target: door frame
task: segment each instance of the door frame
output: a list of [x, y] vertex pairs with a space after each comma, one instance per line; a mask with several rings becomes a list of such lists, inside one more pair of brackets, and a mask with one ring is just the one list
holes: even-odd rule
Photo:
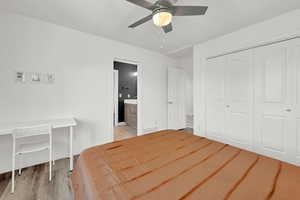
[[[138, 108], [137, 115], [137, 136], [143, 135], [142, 113], [142, 104], [143, 100], [142, 87], [142, 82], [143, 70], [142, 66], [140, 62], [130, 60], [119, 58], [113, 58], [111, 72], [111, 78], [112, 76], [111, 83], [111, 91], [115, 90], [114, 89], [114, 78], [113, 80], [114, 72], [114, 62], [121, 62], [136, 65], [137, 67], [138, 76], [137, 77], [137, 110]], [[112, 103], [109, 110], [110, 110], [111, 121], [110, 125], [112, 140], [113, 142], [114, 130], [114, 125], [113, 127], [114, 121], [113, 115], [114, 111], [114, 103]], [[111, 102], [114, 102], [114, 95], [112, 95], [111, 98]]]
[[118, 106], [119, 106], [118, 101], [119, 93], [118, 88], [119, 76], [119, 72], [118, 70], [114, 70], [114, 88], [113, 92], [114, 98], [114, 126], [117, 126], [119, 124], [119, 120], [118, 111], [119, 111]]

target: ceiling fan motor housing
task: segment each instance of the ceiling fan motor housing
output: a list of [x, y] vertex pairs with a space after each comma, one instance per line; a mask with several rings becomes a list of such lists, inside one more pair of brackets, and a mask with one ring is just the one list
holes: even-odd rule
[[161, 12], [167, 12], [172, 14], [173, 16], [173, 14], [172, 10], [166, 7], [159, 7], [161, 8], [157, 8], [153, 10], [153, 15], [154, 15]]

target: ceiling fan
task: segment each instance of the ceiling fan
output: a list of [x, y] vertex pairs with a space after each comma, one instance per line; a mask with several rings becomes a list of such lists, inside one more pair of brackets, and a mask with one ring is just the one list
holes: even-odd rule
[[208, 8], [207, 6], [176, 6], [172, 5], [174, 4], [179, 0], [159, 0], [154, 3], [154, 4], [149, 2], [145, 0], [126, 0], [129, 2], [149, 10], [153, 13], [145, 17], [129, 26], [129, 28], [134, 28], [152, 19], [153, 19], [153, 23], [157, 26], [162, 27], [165, 33], [171, 32], [173, 29], [171, 21], [173, 16], [187, 16], [204, 15], [206, 12]]

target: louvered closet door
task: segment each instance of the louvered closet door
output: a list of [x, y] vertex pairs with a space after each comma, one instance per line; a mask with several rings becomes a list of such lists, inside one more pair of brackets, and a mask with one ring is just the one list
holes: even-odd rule
[[286, 42], [260, 48], [254, 50], [255, 90], [255, 142], [257, 150], [267, 155], [283, 159], [287, 159], [291, 154], [292, 148], [289, 144], [293, 131], [293, 117], [292, 112], [293, 86], [294, 82], [292, 78], [293, 74], [291, 66], [288, 63], [287, 59], [289, 44], [290, 43]]
[[226, 57], [217, 58], [208, 60], [207, 59], [207, 63], [205, 71], [205, 86], [206, 108], [206, 124], [205, 122], [206, 134], [209, 136], [219, 138], [224, 138], [224, 122], [225, 112], [224, 105], [225, 107], [224, 92], [224, 68], [227, 61]]
[[252, 100], [253, 96], [252, 83], [252, 79], [251, 79], [253, 70], [252, 69], [252, 51], [247, 51], [239, 53], [233, 54], [228, 56], [227, 62], [225, 70], [225, 134], [225, 138], [238, 145], [246, 147], [251, 147], [252, 143], [252, 129], [253, 125], [252, 120]]

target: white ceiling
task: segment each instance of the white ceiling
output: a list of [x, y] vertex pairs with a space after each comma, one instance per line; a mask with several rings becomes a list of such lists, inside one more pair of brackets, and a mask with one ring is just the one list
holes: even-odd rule
[[[177, 5], [205, 5], [209, 6], [206, 16], [180, 17], [173, 17], [173, 32], [164, 35], [161, 29], [155, 27], [151, 21], [135, 29], [130, 29], [126, 26], [151, 13], [147, 10], [136, 6], [124, 0], [0, 0], [0, 8], [28, 16], [37, 18], [57, 24], [120, 41], [167, 54], [173, 53], [180, 49], [183, 49], [197, 43], [205, 41], [224, 34], [229, 33], [246, 26], [274, 17], [294, 9], [300, 8], [300, 0], [179, 0]], [[153, 2], [155, 0], [148, 0]]]

